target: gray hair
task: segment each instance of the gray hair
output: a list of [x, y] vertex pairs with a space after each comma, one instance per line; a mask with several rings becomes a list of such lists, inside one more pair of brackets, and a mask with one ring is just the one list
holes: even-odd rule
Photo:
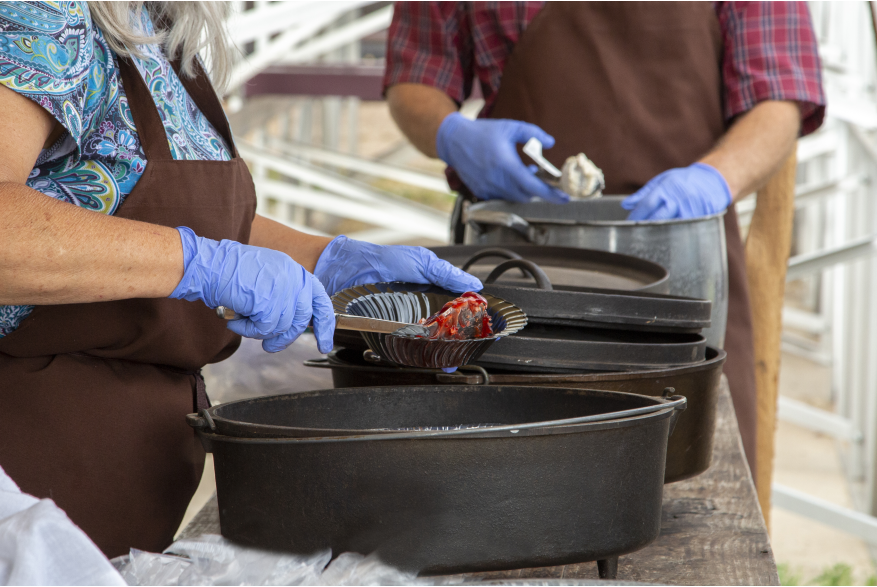
[[[87, 2], [89, 11], [95, 25], [99, 27], [112, 50], [120, 55], [143, 57], [136, 45], [161, 44], [169, 60], [179, 57], [181, 61], [181, 72], [191, 78], [195, 75], [194, 63], [197, 55], [206, 48], [209, 55], [207, 61], [212, 83], [221, 95], [229, 79], [234, 59], [226, 24], [230, 3], [214, 1], [158, 1], [148, 2], [134, 0], [118, 2], [92, 1]], [[137, 25], [131, 14], [138, 14], [145, 4], [154, 25], [155, 34], [149, 37]]]

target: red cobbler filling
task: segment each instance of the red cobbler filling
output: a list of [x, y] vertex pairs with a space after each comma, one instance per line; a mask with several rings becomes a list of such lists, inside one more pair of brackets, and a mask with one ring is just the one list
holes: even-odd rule
[[436, 340], [463, 340], [489, 337], [493, 334], [490, 317], [487, 311], [487, 300], [475, 292], [466, 292], [459, 297], [446, 303], [439, 312], [426, 319], [422, 319], [419, 323], [429, 329], [429, 339]]

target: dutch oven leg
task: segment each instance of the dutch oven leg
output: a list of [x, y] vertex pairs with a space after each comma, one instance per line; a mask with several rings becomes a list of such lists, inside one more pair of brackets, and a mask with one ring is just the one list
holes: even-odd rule
[[600, 580], [601, 579], [615, 580], [617, 576], [618, 564], [619, 557], [615, 556], [607, 559], [597, 561], [598, 571]]

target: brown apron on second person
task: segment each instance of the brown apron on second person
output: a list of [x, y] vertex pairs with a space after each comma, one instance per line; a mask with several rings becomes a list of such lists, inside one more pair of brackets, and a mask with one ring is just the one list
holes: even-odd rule
[[[559, 168], [566, 157], [584, 151], [604, 172], [607, 183], [605, 193], [623, 195], [633, 193], [655, 176], [668, 169], [690, 165], [707, 153], [724, 133], [721, 68], [722, 40], [718, 20], [710, 2], [548, 2], [523, 33], [504, 69], [501, 85], [489, 116], [535, 123], [555, 137], [556, 145], [544, 153]], [[725, 368], [750, 469], [755, 472], [756, 397], [751, 323], [743, 246], [733, 206], [725, 215], [729, 276], [729, 316], [725, 345], [728, 356]]]
[[[204, 452], [184, 416], [208, 404], [199, 368], [231, 356], [241, 341], [204, 304], [168, 299], [134, 299], [107, 302], [36, 307], [16, 331], [0, 340], [0, 464], [25, 493], [53, 499], [94, 541], [109, 558], [124, 554], [132, 547], [157, 552], [169, 545], [203, 473]], [[195, 79], [179, 78], [202, 112], [226, 140], [235, 157], [229, 161], [173, 160], [166, 133], [150, 92], [133, 64], [119, 57], [118, 64], [129, 107], [147, 159], [146, 170], [115, 216], [171, 227], [188, 226], [200, 236], [247, 242], [255, 211], [255, 191], [248, 169], [238, 155], [223, 110], [202, 68]]]

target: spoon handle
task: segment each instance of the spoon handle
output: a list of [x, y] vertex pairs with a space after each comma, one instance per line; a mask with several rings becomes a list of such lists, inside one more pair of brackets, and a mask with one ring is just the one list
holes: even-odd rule
[[[391, 334], [402, 328], [413, 326], [420, 326], [405, 323], [353, 315], [335, 313], [336, 329], [381, 333], [386, 333]], [[224, 320], [237, 320], [245, 317], [224, 306], [217, 306], [216, 313], [218, 317]]]

